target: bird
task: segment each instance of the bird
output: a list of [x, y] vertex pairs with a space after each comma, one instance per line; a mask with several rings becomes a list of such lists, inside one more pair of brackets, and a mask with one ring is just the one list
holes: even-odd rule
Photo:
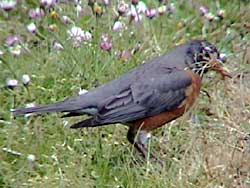
[[224, 80], [227, 77], [231, 78], [231, 74], [222, 66], [225, 62], [221, 60], [220, 53], [215, 45], [203, 39], [196, 39], [176, 46], [167, 53], [153, 58], [113, 80], [103, 85], [97, 87], [84, 94], [67, 98], [64, 100], [51, 104], [26, 108], [14, 109], [13, 113], [17, 115], [33, 113], [48, 113], [52, 112], [67, 113], [62, 116], [63, 118], [74, 116], [86, 115], [89, 117], [70, 126], [74, 129], [78, 128], [95, 127], [119, 123], [128, 126], [127, 139], [139, 152], [145, 158], [148, 156], [153, 159], [158, 160], [157, 155], [149, 151], [148, 144], [152, 131], [180, 117], [190, 109], [198, 97], [201, 90], [203, 75], [211, 70], [215, 71], [221, 75]]

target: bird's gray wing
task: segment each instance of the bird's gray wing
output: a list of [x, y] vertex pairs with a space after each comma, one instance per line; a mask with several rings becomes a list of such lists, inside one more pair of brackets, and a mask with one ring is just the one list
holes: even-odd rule
[[183, 70], [173, 69], [170, 73], [166, 74], [141, 77], [141, 78], [137, 80], [127, 88], [120, 92], [119, 94], [110, 96], [100, 104], [98, 106], [98, 112], [92, 119], [95, 124], [101, 124], [118, 123], [116, 122], [124, 123], [129, 122], [143, 118], [153, 116], [162, 112], [173, 109], [177, 108], [182, 102], [186, 97], [185, 91], [192, 83], [192, 79], [187, 72]]

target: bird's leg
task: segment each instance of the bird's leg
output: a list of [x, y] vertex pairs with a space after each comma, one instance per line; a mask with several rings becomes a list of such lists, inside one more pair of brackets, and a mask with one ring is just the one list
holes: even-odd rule
[[164, 163], [154, 154], [151, 152], [149, 153], [148, 146], [148, 142], [151, 136], [152, 135], [148, 132], [144, 130], [136, 130], [132, 128], [130, 128], [128, 132], [127, 137], [129, 141], [142, 155], [145, 160], [149, 154], [149, 157], [158, 162], [163, 166]]
[[148, 141], [150, 137], [150, 133], [146, 133], [148, 132], [142, 130], [140, 131], [136, 131], [132, 129], [129, 129], [127, 136], [128, 139], [131, 144], [133, 144], [136, 149], [142, 154], [144, 158], [146, 158], [148, 154], [148, 146], [147, 148]]

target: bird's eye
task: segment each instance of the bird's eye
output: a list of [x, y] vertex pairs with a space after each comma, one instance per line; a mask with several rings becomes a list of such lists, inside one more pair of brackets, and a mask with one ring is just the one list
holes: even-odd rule
[[199, 54], [197, 58], [199, 61], [203, 60], [203, 54]]
[[207, 52], [205, 53], [205, 57], [210, 58], [210, 54], [211, 53]]

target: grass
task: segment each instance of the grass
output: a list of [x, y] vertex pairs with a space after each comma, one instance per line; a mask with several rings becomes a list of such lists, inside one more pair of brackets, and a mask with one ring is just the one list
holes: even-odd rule
[[[250, 181], [250, 79], [250, 50], [249, 15], [250, 5], [249, 1], [232, 0], [208, 1], [204, 0], [194, 1], [170, 1], [175, 3], [176, 9], [173, 14], [161, 16], [150, 20], [145, 18], [141, 23], [129, 23], [127, 18], [121, 18], [128, 28], [120, 32], [114, 32], [109, 28], [113, 25], [114, 16], [113, 9], [114, 3], [106, 8], [106, 12], [101, 17], [95, 17], [84, 0], [82, 4], [85, 10], [84, 15], [77, 18], [73, 3], [56, 5], [54, 9], [61, 17], [66, 14], [74, 21], [75, 25], [92, 32], [93, 40], [77, 48], [72, 46], [72, 41], [68, 40], [67, 31], [73, 24], [66, 25], [54, 18], [47, 12], [46, 16], [38, 20], [33, 21], [27, 17], [28, 10], [38, 6], [37, 0], [23, 1], [13, 10], [7, 13], [0, 9], [0, 50], [6, 53], [1, 56], [0, 75], [0, 140], [0, 187], [12, 188], [19, 187], [94, 187], [98, 188], [113, 187], [129, 188], [152, 187], [205, 188], [250, 187]], [[72, 130], [66, 126], [82, 118], [61, 119], [59, 114], [28, 117], [14, 117], [10, 112], [11, 108], [20, 107], [31, 102], [38, 104], [51, 103], [77, 94], [80, 88], [90, 89], [107, 82], [115, 78], [152, 57], [170, 50], [174, 45], [196, 38], [204, 38], [216, 44], [221, 51], [227, 54], [227, 61], [226, 66], [234, 76], [231, 80], [221, 81], [220, 77], [212, 73], [206, 75], [203, 81], [203, 89], [209, 93], [209, 97], [202, 93], [195, 106], [190, 113], [154, 132], [154, 136], [150, 144], [152, 150], [156, 151], [164, 160], [166, 165], [163, 169], [157, 164], [149, 161], [145, 163], [129, 144], [126, 138], [127, 127], [118, 124], [95, 129]], [[214, 14], [218, 6], [226, 11], [225, 19], [207, 24], [199, 12], [199, 5], [207, 5]], [[12, 55], [5, 43], [6, 37], [12, 34], [19, 34], [22, 39], [22, 53], [18, 56]], [[13, 90], [5, 88], [6, 79], [12, 78], [20, 80], [23, 74], [28, 74], [33, 78], [27, 87], [21, 85]], [[100, 36], [104, 31], [112, 37], [113, 47], [110, 52], [100, 49]], [[117, 57], [117, 53], [123, 50], [134, 49], [139, 43], [140, 47], [130, 60], [125, 62]], [[34, 21], [39, 30], [39, 34], [30, 34], [26, 29], [26, 25]], [[55, 39], [63, 45], [64, 50], [56, 50], [52, 48]], [[147, 1], [147, 6], [158, 7], [158, 1]], [[57, 31], [49, 31], [48, 27], [52, 24], [57, 25]], [[26, 159], [31, 154], [35, 156], [35, 161]], [[21, 153], [16, 155], [13, 151]]]

